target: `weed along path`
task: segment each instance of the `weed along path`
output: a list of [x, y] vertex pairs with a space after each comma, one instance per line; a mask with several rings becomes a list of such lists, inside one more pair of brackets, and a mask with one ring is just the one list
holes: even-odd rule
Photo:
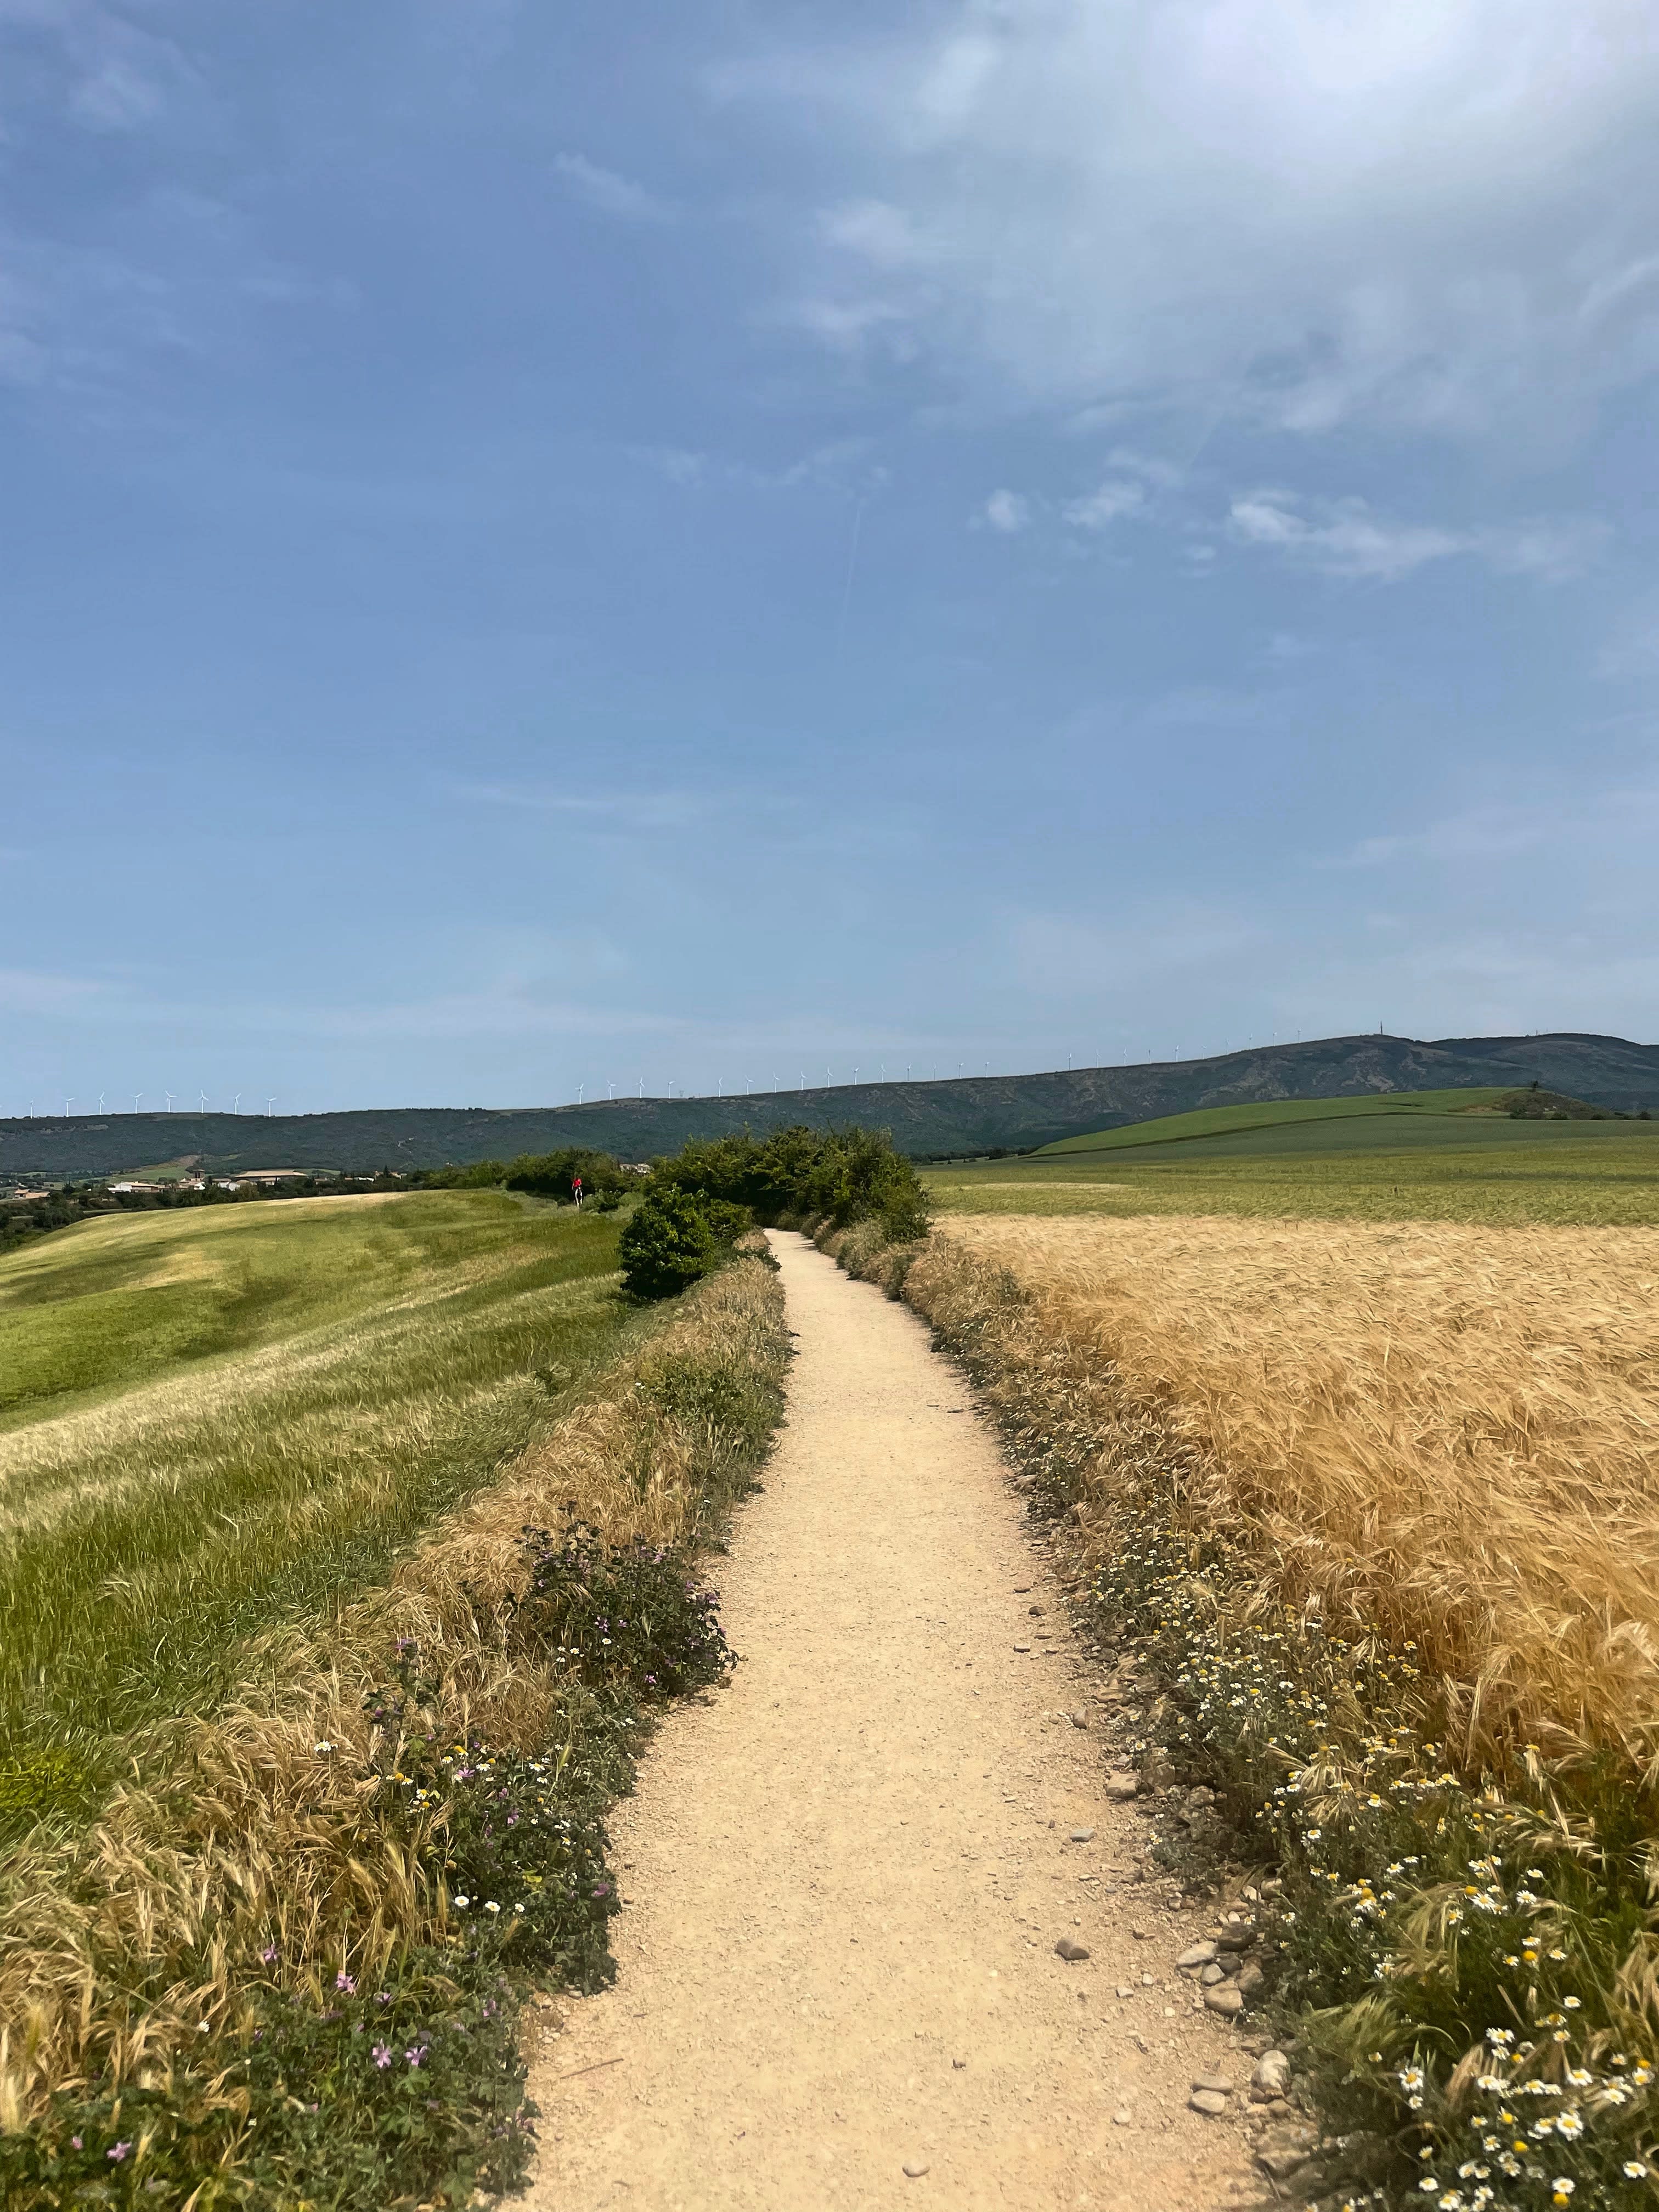
[[[659, 2212], [927, 2205], [1018, 2211], [1207, 2212], [1252, 2191], [1238, 2127], [1252, 2054], [1173, 1966], [1201, 1923], [1166, 1911], [1139, 1871], [1144, 1830], [1133, 1808], [1109, 1800], [1100, 1737], [1073, 1724], [1089, 1692], [1058, 1593], [1029, 1540], [993, 1438], [917, 1319], [792, 1236], [775, 1235], [798, 1353], [781, 1446], [719, 1571], [726, 1632], [743, 1658], [729, 1686], [667, 1720], [614, 1825], [626, 1908], [613, 1926], [619, 1973], [611, 1990], [561, 2003], [531, 2086], [543, 2112], [536, 2212], [629, 2205]], [[1231, 2082], [1216, 2118], [1188, 2106], [1194, 2081]]]

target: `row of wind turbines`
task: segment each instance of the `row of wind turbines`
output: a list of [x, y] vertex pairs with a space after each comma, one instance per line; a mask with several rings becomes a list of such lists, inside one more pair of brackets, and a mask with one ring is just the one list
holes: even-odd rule
[[[65, 1096], [62, 1110], [64, 1118], [70, 1118], [76, 1099], [72, 1096]], [[162, 1092], [165, 1102], [163, 1111], [172, 1113], [176, 1094], [168, 1090]], [[276, 1094], [266, 1098], [263, 1112], [266, 1117], [273, 1115], [276, 1099]], [[106, 1110], [105, 1093], [100, 1092], [95, 1108], [85, 1110], [101, 1114]], [[204, 1090], [198, 1093], [198, 1110], [204, 1112], [210, 1110], [210, 1102]], [[136, 1115], [141, 1110], [142, 1100], [147, 1094], [138, 1091], [133, 1094], [133, 1110]], [[234, 1094], [233, 1113], [240, 1115], [241, 1093]], [[28, 1119], [35, 1116], [35, 1103], [31, 1099], [28, 1109]]]

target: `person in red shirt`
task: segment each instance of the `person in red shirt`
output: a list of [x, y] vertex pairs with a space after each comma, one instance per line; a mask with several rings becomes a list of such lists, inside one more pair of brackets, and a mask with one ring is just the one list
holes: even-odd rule
[[583, 1201], [583, 1179], [578, 1172], [572, 1177], [572, 1196], [575, 1206], [580, 1211]]

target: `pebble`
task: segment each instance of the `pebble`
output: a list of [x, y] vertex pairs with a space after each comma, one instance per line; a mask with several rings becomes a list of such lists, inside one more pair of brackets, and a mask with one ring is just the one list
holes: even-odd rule
[[1176, 1965], [1181, 1971], [1189, 1971], [1197, 1969], [1214, 1962], [1217, 1957], [1217, 1947], [1212, 1942], [1203, 1941], [1191, 1945], [1176, 1959]]
[[1115, 1991], [1116, 1996], [1121, 2000], [1128, 2000], [1133, 1996], [1134, 1992], [1132, 1987], [1128, 1985], [1117, 1985]]
[[1012, 1647], [1017, 1653], [1029, 1653], [1032, 1648], [1030, 1643], [1016, 1642]]
[[928, 2173], [930, 2170], [929, 2163], [917, 2160], [903, 2162], [902, 2171], [905, 2176], [910, 2178], [920, 2178]]
[[1282, 2097], [1290, 2086], [1291, 2070], [1289, 2057], [1282, 2050], [1270, 2049], [1258, 2058], [1252, 2075], [1252, 2089], [1266, 2100]]
[[1267, 1978], [1261, 1966], [1255, 1961], [1246, 1961], [1237, 1976], [1237, 1986], [1247, 2002], [1254, 2002], [1265, 1987]]
[[1203, 1966], [1199, 1975], [1200, 1983], [1206, 1987], [1212, 1987], [1220, 1984], [1226, 1978], [1223, 1969], [1219, 1964], [1212, 1961]]
[[1078, 1827], [1070, 1832], [1070, 1841], [1076, 1843], [1086, 1843], [1093, 1839], [1095, 1832], [1093, 1827]]
[[1229, 2106], [1225, 2094], [1206, 2088], [1197, 2088], [1193, 2091], [1188, 2100], [1189, 2108], [1208, 2117], [1219, 2117], [1224, 2115]]
[[1112, 2116], [1114, 2124], [1121, 2127], [1127, 2127], [1133, 2124], [1133, 2116], [1127, 2108], [1120, 2108]]
[[1119, 1772], [1107, 1775], [1104, 1786], [1106, 1794], [1112, 1801], [1122, 1802], [1133, 1800], [1139, 1793], [1139, 1779], [1132, 1773]]
[[1088, 1960], [1091, 1955], [1089, 1949], [1075, 1942], [1071, 1938], [1062, 1937], [1054, 1947], [1056, 1955], [1068, 1962], [1077, 1962]]
[[1224, 2095], [1231, 2094], [1234, 2086], [1231, 2079], [1218, 2075], [1193, 2077], [1190, 2086], [1193, 2089], [1214, 2092]]
[[1224, 1983], [1206, 1991], [1203, 2001], [1206, 2008], [1224, 2016], [1236, 2016], [1244, 2010], [1244, 1999], [1235, 1984]]
[[1155, 1978], [1151, 1972], [1143, 1972], [1140, 1978], [1142, 1987], [1151, 1988], [1155, 1986]]
[[968, 2063], [965, 2058], [957, 2057], [952, 2059], [952, 2069], [960, 2070], [965, 2069]]

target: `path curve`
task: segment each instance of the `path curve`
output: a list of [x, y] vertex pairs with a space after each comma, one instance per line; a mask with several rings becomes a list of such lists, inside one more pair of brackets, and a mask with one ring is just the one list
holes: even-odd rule
[[[1018, 2212], [1086, 2206], [1121, 2212], [1207, 2212], [1238, 2192], [1246, 2156], [1235, 2128], [1186, 2109], [1193, 2076], [1221, 2072], [1243, 2087], [1250, 2057], [1170, 1966], [1198, 1923], [1166, 1914], [1133, 1879], [1143, 1833], [1134, 1812], [1104, 1800], [1101, 1741], [1064, 1716], [1085, 1708], [1086, 1674], [989, 1431], [917, 1318], [792, 1236], [774, 1235], [798, 1347], [780, 1447], [719, 1571], [724, 1624], [743, 1660], [730, 1686], [665, 1722], [614, 1826], [626, 1910], [612, 1925], [619, 1972], [613, 1990], [562, 2003], [531, 2082], [543, 2114], [533, 2212], [627, 2205], [655, 2212], [790, 2212], [902, 2204]], [[1065, 1936], [1092, 1954], [1069, 1966], [1054, 1950]]]

